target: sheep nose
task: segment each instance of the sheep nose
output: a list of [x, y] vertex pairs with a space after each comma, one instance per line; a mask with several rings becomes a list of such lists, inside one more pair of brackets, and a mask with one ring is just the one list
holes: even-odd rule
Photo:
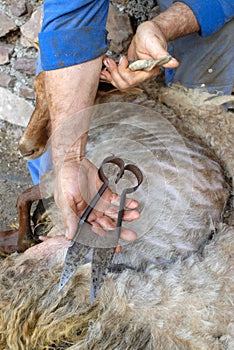
[[21, 138], [18, 143], [19, 144], [19, 148], [20, 152], [23, 157], [28, 157], [34, 154], [35, 152], [35, 150], [33, 149], [31, 149], [28, 147], [27, 146], [22, 138]]

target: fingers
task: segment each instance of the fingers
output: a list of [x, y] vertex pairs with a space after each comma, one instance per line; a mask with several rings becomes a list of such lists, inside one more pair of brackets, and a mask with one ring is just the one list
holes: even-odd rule
[[103, 62], [106, 67], [109, 74], [107, 75], [106, 73], [106, 77], [111, 84], [115, 86], [121, 90], [127, 89], [129, 86], [125, 80], [126, 79], [124, 76], [124, 71], [126, 71], [128, 64], [128, 62], [126, 63], [124, 58], [121, 59], [119, 65], [118, 65], [110, 58], [106, 58]]
[[[108, 188], [106, 190], [104, 194], [97, 204], [94, 211], [90, 214], [89, 221], [94, 221], [97, 217], [101, 217], [106, 216], [116, 221], [118, 217], [119, 208], [120, 202], [120, 195], [114, 193]], [[123, 219], [125, 221], [131, 222], [132, 221], [139, 218], [140, 214], [140, 213], [138, 209], [139, 205], [139, 202], [133, 199], [126, 199], [125, 206], [125, 208], [130, 210], [124, 210]]]
[[[123, 221], [130, 222], [131, 222], [139, 218], [140, 216], [140, 212], [137, 210], [125, 210], [123, 216]], [[119, 207], [109, 207], [105, 212], [105, 216], [107, 216], [113, 220], [116, 221], [118, 217], [119, 209]]]
[[122, 246], [119, 244], [118, 244], [115, 250], [116, 255], [117, 254], [121, 253], [122, 249]]
[[[96, 227], [100, 227], [105, 230], [106, 229], [115, 229], [116, 225], [116, 221], [118, 217], [118, 213], [120, 200], [120, 196], [116, 194], [112, 193], [110, 189], [107, 189], [104, 195], [97, 204], [97, 208], [94, 209], [89, 216], [88, 220], [92, 225], [96, 225]], [[71, 240], [75, 235], [77, 229], [79, 218], [83, 213], [85, 209], [86, 204], [80, 212], [80, 205], [74, 202], [74, 198], [75, 197], [63, 194], [59, 199], [57, 197], [57, 204], [60, 208], [64, 223], [66, 227], [66, 239]], [[139, 203], [131, 198], [126, 201], [126, 207], [133, 210], [125, 210], [123, 216], [123, 220], [130, 222], [134, 220], [139, 218], [140, 213], [137, 209]]]
[[[102, 197], [99, 200], [96, 207], [95, 208], [101, 212], [106, 213], [110, 208], [112, 211], [111, 206], [118, 206], [119, 208], [120, 202], [120, 195], [117, 194], [111, 191], [110, 188], [107, 188], [104, 193]], [[125, 202], [125, 208], [130, 209], [137, 209], [139, 206], [139, 202], [133, 199], [127, 198]]]
[[[139, 202], [133, 199], [126, 199], [125, 206], [126, 208], [131, 209], [137, 209], [135, 208], [139, 207]], [[111, 202], [112, 205], [119, 206], [120, 202], [120, 196], [118, 194], [114, 193], [112, 193]]]
[[122, 57], [118, 66], [111, 58], [104, 59], [104, 63], [108, 71], [101, 71], [101, 79], [110, 83], [120, 90], [125, 90], [138, 84], [154, 76], [158, 75], [160, 71], [158, 67], [154, 68], [153, 70], [149, 72], [141, 71], [137, 71], [133, 72], [128, 69], [128, 61], [126, 57]]
[[50, 239], [50, 237], [44, 236], [39, 236], [39, 240], [43, 242], [49, 239]]
[[[92, 222], [92, 230], [97, 234], [100, 236], [101, 236], [105, 237], [106, 231], [110, 230], [114, 230], [116, 227], [116, 223], [114, 222], [110, 219], [106, 217], [101, 217], [103, 218], [97, 218], [93, 224]], [[127, 241], [134, 241], [137, 237], [136, 233], [133, 231], [122, 227], [121, 230], [120, 234], [120, 238]]]
[[72, 198], [69, 201], [69, 199], [65, 201], [59, 203], [59, 208], [60, 208], [64, 223], [66, 228], [66, 232], [65, 235], [67, 240], [71, 240], [75, 235], [77, 229], [78, 221], [79, 219], [77, 214], [75, 213], [77, 212], [75, 204]]
[[[67, 163], [67, 168], [61, 173], [59, 178], [55, 182], [54, 197], [56, 203], [60, 209], [66, 229], [66, 239], [71, 240], [76, 233], [79, 219], [82, 215], [96, 193], [102, 183], [97, 174], [97, 169], [88, 162], [84, 162], [74, 169], [74, 165], [70, 166]], [[118, 210], [120, 198], [117, 194], [113, 194], [111, 190], [108, 187], [89, 216], [88, 221], [93, 224], [96, 222], [100, 227], [104, 229], [107, 227], [115, 228], [118, 215]], [[126, 208], [133, 210], [124, 210], [123, 220], [132, 221], [138, 218], [140, 214], [137, 208], [140, 204], [136, 201], [130, 199], [126, 201]], [[77, 180], [77, 173], [79, 174], [78, 181]]]
[[111, 74], [106, 70], [102, 70], [100, 76], [100, 80], [106, 82], [111, 83], [112, 79]]
[[[109, 188], [107, 188], [104, 194], [100, 199], [92, 213], [90, 215], [100, 216], [99, 217], [104, 215], [116, 220], [117, 218], [120, 204], [121, 196], [117, 194], [112, 192]], [[139, 218], [140, 214], [138, 209], [139, 205], [139, 202], [133, 199], [126, 199], [125, 204], [125, 208], [123, 218], [124, 221], [132, 221], [138, 218]]]
[[166, 64], [163, 65], [164, 68], [177, 68], [179, 65], [179, 63], [173, 56], [170, 61]]

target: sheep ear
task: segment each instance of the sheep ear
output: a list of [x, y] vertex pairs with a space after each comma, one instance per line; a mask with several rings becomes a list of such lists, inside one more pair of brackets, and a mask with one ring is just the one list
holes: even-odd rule
[[42, 71], [34, 80], [34, 87], [36, 99], [36, 105], [29, 122], [24, 132], [19, 141], [19, 148], [22, 155], [24, 157], [27, 159], [34, 159], [40, 157], [45, 151], [48, 140], [50, 136], [51, 131], [50, 118], [48, 106], [46, 97], [45, 86], [44, 79], [45, 81], [45, 72]]

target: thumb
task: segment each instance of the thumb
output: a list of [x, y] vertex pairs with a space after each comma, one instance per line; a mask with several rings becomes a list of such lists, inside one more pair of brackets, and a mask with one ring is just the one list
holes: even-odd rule
[[[130, 45], [128, 51], [128, 56], [129, 60], [138, 60], [136, 59], [153, 60], [151, 59], [157, 60], [165, 57], [166, 56], [171, 56], [169, 52], [167, 50], [166, 46], [162, 44], [157, 36], [152, 36], [151, 40], [147, 41], [147, 53], [145, 52], [140, 52], [136, 53], [136, 46], [134, 40]], [[179, 65], [179, 63], [173, 56], [170, 61], [167, 63], [163, 65], [163, 67], [168, 68], [177, 68]]]
[[[162, 44], [162, 43], [157, 36], [153, 36], [153, 38], [152, 39], [148, 41], [147, 45], [149, 56], [150, 57], [156, 60], [160, 59], [166, 56], [171, 56], [171, 55], [168, 51], [166, 46]], [[163, 65], [163, 67], [168, 68], [175, 68], [179, 66], [179, 63], [173, 56], [170, 61], [167, 63]]]
[[67, 240], [72, 240], [75, 235], [77, 228], [79, 219], [78, 217], [72, 209], [72, 208], [67, 205], [64, 209], [63, 207], [62, 214], [63, 219], [66, 229], [66, 231], [65, 236]]
[[163, 65], [163, 67], [168, 68], [177, 68], [179, 65], [179, 63], [173, 56], [170, 61], [166, 64]]

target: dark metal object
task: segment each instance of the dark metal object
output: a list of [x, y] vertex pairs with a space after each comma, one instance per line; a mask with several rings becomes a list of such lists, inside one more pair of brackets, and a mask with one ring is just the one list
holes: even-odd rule
[[[73, 275], [78, 267], [90, 261], [90, 253], [92, 256], [91, 289], [91, 302], [93, 302], [97, 295], [104, 281], [112, 262], [116, 247], [119, 241], [126, 198], [126, 195], [135, 191], [139, 187], [143, 180], [143, 175], [139, 168], [133, 164], [129, 164], [125, 165], [124, 161], [120, 158], [113, 156], [104, 159], [98, 171], [100, 179], [103, 181], [103, 184], [80, 219], [75, 237], [72, 240], [68, 248], [62, 273], [59, 286], [59, 291], [63, 288]], [[117, 184], [124, 174], [126, 170], [130, 172], [137, 178], [137, 184], [134, 186], [123, 190], [120, 197], [120, 202], [117, 221], [115, 230], [110, 230], [106, 232], [104, 236], [100, 236], [92, 231], [92, 226], [87, 223], [88, 217], [107, 188], [109, 184], [109, 180], [105, 174], [103, 167], [106, 163], [111, 163], [120, 167], [114, 183]]]

